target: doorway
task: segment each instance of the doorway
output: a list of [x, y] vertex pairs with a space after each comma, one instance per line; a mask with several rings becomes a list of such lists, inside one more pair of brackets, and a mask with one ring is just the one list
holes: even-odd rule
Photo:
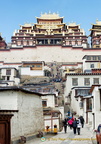
[[14, 115], [12, 114], [0, 114], [0, 144], [10, 144], [11, 142], [11, 132], [10, 123], [11, 117]]

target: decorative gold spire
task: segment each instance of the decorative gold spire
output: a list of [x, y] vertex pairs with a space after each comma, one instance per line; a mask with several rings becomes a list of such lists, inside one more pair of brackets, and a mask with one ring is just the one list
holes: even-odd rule
[[[58, 13], [51, 13], [51, 11], [48, 12], [50, 13], [46, 13], [42, 14], [41, 12], [41, 17], [40, 15], [39, 19], [57, 19], [62, 18], [64, 17], [60, 17]], [[36, 18], [38, 18], [37, 16]]]

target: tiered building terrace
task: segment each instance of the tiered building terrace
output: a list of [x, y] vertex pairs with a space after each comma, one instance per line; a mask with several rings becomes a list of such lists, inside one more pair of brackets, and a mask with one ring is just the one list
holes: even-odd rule
[[77, 47], [88, 48], [87, 36], [86, 35], [84, 30], [80, 28], [80, 25], [78, 25], [75, 23], [69, 23], [67, 26], [67, 24], [63, 22], [63, 17], [60, 17], [58, 14], [54, 13], [44, 13], [46, 14], [41, 14], [41, 17], [36, 17], [37, 23], [33, 24], [29, 24], [27, 23], [23, 25], [20, 25], [20, 29], [14, 32], [14, 34], [11, 39], [12, 41], [12, 47], [32, 46], [43, 45], [57, 45], [66, 46]]

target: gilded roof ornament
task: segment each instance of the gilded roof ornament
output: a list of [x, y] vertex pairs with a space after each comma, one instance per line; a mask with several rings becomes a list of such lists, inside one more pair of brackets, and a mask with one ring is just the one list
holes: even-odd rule
[[100, 22], [97, 18], [96, 23], [97, 25], [101, 25], [101, 20]]
[[40, 17], [36, 17], [36, 18], [43, 19], [59, 19], [64, 17], [60, 17], [58, 13], [51, 13], [51, 11], [48, 12], [50, 13], [46, 13], [42, 14], [42, 12]]

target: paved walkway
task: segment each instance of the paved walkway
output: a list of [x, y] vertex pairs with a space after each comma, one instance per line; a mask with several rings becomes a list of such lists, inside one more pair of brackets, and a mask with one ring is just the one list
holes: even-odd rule
[[[87, 124], [83, 127], [85, 128], [81, 128], [81, 133], [80, 135], [76, 134], [76, 135], [73, 134], [73, 130], [69, 130], [71, 129], [68, 127], [67, 128], [67, 132], [65, 135], [64, 131], [60, 132], [56, 135], [51, 136], [49, 135], [43, 136], [45, 137], [45, 141], [43, 142], [42, 143], [41, 138], [36, 138], [26, 143], [27, 144], [96, 144], [95, 137], [95, 135]], [[93, 140], [92, 142], [91, 138], [92, 136]]]

